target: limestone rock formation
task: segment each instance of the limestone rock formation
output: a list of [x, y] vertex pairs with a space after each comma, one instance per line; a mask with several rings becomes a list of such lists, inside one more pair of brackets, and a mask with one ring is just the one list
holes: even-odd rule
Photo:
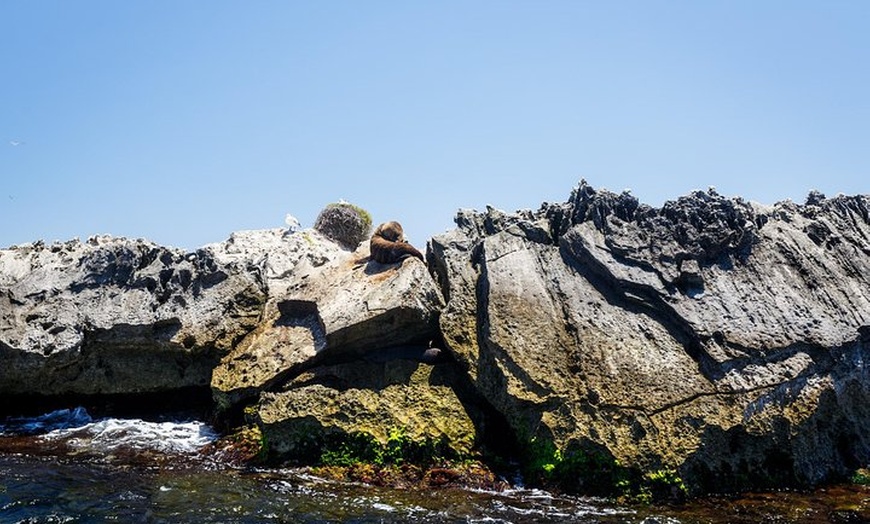
[[274, 389], [310, 367], [352, 360], [393, 347], [412, 344], [424, 347], [438, 334], [437, 317], [443, 305], [441, 294], [422, 263], [415, 260], [399, 265], [383, 265], [368, 259], [368, 246], [362, 245], [357, 252], [336, 259], [321, 268], [317, 273], [291, 279], [292, 284], [282, 292], [271, 294], [262, 319], [257, 328], [223, 359], [214, 372], [212, 386], [220, 406], [225, 409], [254, 397], [264, 390]]
[[596, 492], [636, 479], [684, 485], [695, 491], [815, 484], [870, 465], [870, 241], [870, 197], [810, 194], [805, 204], [786, 202], [765, 206], [700, 190], [655, 209], [626, 194], [597, 191], [582, 181], [566, 202], [514, 213], [460, 211], [455, 229], [430, 240], [426, 265], [413, 257], [392, 265], [371, 261], [366, 242], [353, 252], [314, 230], [243, 231], [189, 254], [142, 240], [95, 237], [85, 242], [21, 245], [0, 252], [0, 400], [29, 395], [104, 395], [176, 391], [188, 387], [210, 387], [220, 412], [229, 418], [243, 413], [260, 424], [274, 459], [314, 459], [325, 444], [362, 434], [383, 444], [398, 430], [417, 440], [441, 443], [458, 456], [481, 444], [504, 443], [528, 465], [569, 482], [568, 488]]
[[47, 245], [41, 242], [0, 250], [0, 386], [0, 395], [24, 395], [109, 394], [154, 392], [208, 384], [215, 362], [256, 325], [265, 296], [261, 283], [247, 270], [220, 262], [217, 247], [190, 253], [158, 246], [148, 241], [104, 237]]
[[189, 386], [208, 387], [215, 365], [259, 324], [268, 296], [282, 293], [296, 279], [303, 279], [331, 261], [349, 253], [312, 230], [291, 234], [282, 229], [235, 232], [224, 242], [209, 245], [190, 253], [141, 240], [101, 236], [48, 245], [41, 242], [0, 250], [0, 356], [5, 364], [0, 369], [0, 394], [59, 396], [73, 394], [102, 395], [169, 391]]
[[[49, 245], [39, 243], [0, 250], [0, 397], [36, 395], [55, 398], [73, 395], [108, 395], [171, 392], [190, 387], [210, 387], [221, 411], [257, 402], [261, 393], [276, 392], [266, 399], [300, 394], [300, 388], [282, 389], [304, 371], [320, 375], [341, 367], [365, 369], [366, 385], [353, 385], [372, 410], [367, 416], [361, 407], [354, 415], [371, 423], [352, 432], [348, 424], [341, 430], [356, 433], [363, 430], [376, 439], [392, 429], [406, 431], [411, 437], [448, 439], [453, 450], [465, 449], [473, 439], [474, 429], [446, 378], [450, 371], [439, 363], [439, 350], [428, 346], [438, 335], [438, 315], [445, 301], [421, 260], [385, 265], [369, 259], [367, 243], [354, 253], [315, 231], [271, 230], [234, 232], [228, 240], [188, 253], [140, 240], [106, 237]], [[323, 408], [323, 435], [338, 435], [325, 413], [336, 393], [321, 386], [307, 392], [305, 406]], [[263, 416], [268, 428], [280, 427], [285, 432], [298, 423], [294, 410], [283, 412], [272, 402], [263, 402]], [[280, 437], [276, 437], [274, 450], [282, 449]], [[385, 367], [394, 370], [384, 375], [376, 372]], [[425, 399], [431, 401], [425, 410], [419, 408]]]
[[505, 417], [522, 442], [552, 442], [564, 458], [590, 454], [643, 472], [676, 471], [695, 489], [818, 483], [870, 462], [870, 382], [864, 363], [870, 355], [870, 201], [867, 196], [825, 198], [816, 193], [805, 206], [786, 202], [767, 207], [721, 196], [713, 190], [693, 193], [656, 209], [640, 204], [633, 196], [594, 190], [583, 182], [564, 204], [544, 204], [539, 210], [507, 214], [491, 208], [483, 213], [459, 212], [456, 229], [432, 239], [428, 259], [448, 302], [439, 322], [444, 340], [482, 395]]
[[453, 387], [457, 374], [454, 366], [438, 363], [437, 350], [428, 348], [431, 341], [438, 338], [438, 315], [445, 304], [439, 289], [420, 260], [407, 260], [400, 264], [381, 264], [369, 258], [368, 245], [362, 245], [355, 253], [336, 258], [302, 279], [297, 274], [281, 292], [270, 294], [260, 324], [213, 370], [212, 387], [219, 408], [225, 412], [250, 403], [256, 404], [256, 418], [269, 445], [269, 456], [276, 460], [316, 461], [325, 447], [362, 436], [386, 446], [391, 432], [399, 432], [411, 439], [442, 444], [455, 455], [467, 454], [475, 437], [475, 425]]
[[469, 412], [457, 395], [454, 382], [456, 375], [450, 365], [431, 365], [407, 359], [372, 360], [316, 368], [297, 377], [284, 392], [264, 394], [257, 409], [265, 441], [270, 442], [269, 453], [279, 457], [316, 460], [332, 438], [342, 442], [360, 433], [383, 445], [389, 441], [392, 432], [398, 431], [415, 442], [444, 446], [444, 450], [456, 456], [468, 455], [475, 441], [476, 429]]

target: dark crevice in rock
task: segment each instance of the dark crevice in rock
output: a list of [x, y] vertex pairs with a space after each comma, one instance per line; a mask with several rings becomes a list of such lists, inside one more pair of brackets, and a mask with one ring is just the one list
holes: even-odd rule
[[[612, 403], [600, 404], [600, 408], [623, 409], [641, 412], [651, 417], [706, 397], [731, 397], [767, 391], [782, 393], [774, 396], [782, 398], [797, 396], [798, 392], [806, 386], [808, 380], [833, 374], [840, 377], [849, 377], [856, 376], [859, 380], [863, 371], [854, 364], [868, 359], [867, 349], [857, 346], [854, 342], [828, 350], [822, 347], [799, 344], [776, 350], [765, 352], [770, 356], [748, 359], [739, 369], [751, 364], [763, 366], [782, 361], [800, 352], [807, 354], [813, 361], [813, 365], [799, 374], [785, 380], [763, 384], [754, 387], [730, 389], [719, 389], [713, 392], [701, 392], [666, 404], [652, 410], [639, 406]], [[738, 367], [732, 367], [727, 362], [724, 366], [729, 371]], [[746, 413], [751, 414], [752, 409]]]
[[158, 348], [172, 348], [178, 346], [171, 341], [181, 328], [181, 321], [177, 318], [166, 318], [151, 324], [138, 325], [119, 323], [107, 329], [91, 329], [83, 332], [82, 353], [86, 354], [95, 347], [116, 346], [125, 348], [139, 346]]
[[437, 318], [432, 318], [432, 331], [425, 333], [406, 332], [402, 327], [413, 324], [419, 317], [419, 310], [410, 308], [395, 308], [362, 321], [358, 322], [344, 329], [334, 330], [326, 336], [326, 344], [329, 352], [360, 354], [374, 347], [378, 347], [383, 344], [383, 340], [388, 340], [393, 344], [398, 345], [402, 344], [427, 343], [437, 331]]
[[203, 419], [211, 417], [213, 407], [210, 388], [206, 386], [196, 386], [150, 393], [101, 394], [88, 395], [76, 394], [50, 395], [28, 394], [3, 395], [4, 402], [0, 406], [0, 417], [36, 416], [60, 409], [69, 409], [83, 406], [93, 418], [110, 417], [154, 419], [173, 414], [185, 413]]
[[280, 314], [279, 318], [274, 321], [274, 326], [292, 326], [305, 327], [311, 329], [316, 348], [322, 348], [325, 344], [325, 330], [322, 320], [319, 315], [317, 303], [313, 301], [288, 299], [277, 302], [277, 308]]
[[[317, 371], [340, 365], [358, 363], [384, 363], [396, 360], [404, 360], [432, 365], [453, 363], [454, 359], [448, 352], [429, 345], [413, 344], [373, 349], [369, 348], [364, 352], [346, 352], [320, 353], [302, 363], [283, 369], [258, 389], [258, 391], [273, 392], [285, 390], [290, 387], [297, 388], [312, 384], [324, 384], [338, 390], [360, 386], [357, 384], [345, 384], [330, 382], [329, 375], [319, 375]], [[290, 383], [302, 375], [309, 372], [314, 373], [313, 377], [305, 381]]]
[[746, 394], [755, 393], [767, 390], [772, 391], [779, 387], [788, 387], [806, 380], [808, 375], [802, 375], [780, 383], [736, 390], [731, 390], [704, 392], [700, 392], [684, 398], [671, 402], [665, 404], [654, 409], [650, 409], [643, 406], [614, 403], [598, 403], [595, 408], [602, 410], [610, 410], [617, 412], [624, 410], [640, 413], [649, 418], [650, 422], [655, 425], [651, 418], [655, 416], [704, 398], [713, 398], [734, 397]]
[[501, 259], [511, 255], [518, 252], [525, 251], [522, 247], [518, 247], [510, 251], [506, 251], [498, 254], [497, 256], [489, 257], [486, 260], [487, 263], [493, 263], [498, 261]]
[[[673, 293], [678, 282], [671, 281], [655, 266], [649, 262], [631, 257], [627, 252], [616, 247], [606, 239], [604, 239], [614, 259], [627, 267], [634, 267], [646, 272], [650, 273], [656, 276], [668, 293]], [[678, 267], [684, 260], [677, 260]]]
[[549, 232], [551, 241], [554, 245], [558, 245], [559, 238], [565, 234], [572, 225], [569, 206], [566, 204], [553, 204], [543, 203], [537, 214], [546, 219], [549, 225]]
[[830, 370], [836, 361], [838, 355], [843, 353], [845, 346], [827, 348], [814, 344], [800, 342], [779, 348], [753, 348], [744, 346], [722, 339], [721, 344], [732, 349], [737, 349], [746, 356], [742, 357], [733, 357], [719, 365], [722, 375], [734, 372], [743, 373], [749, 365], [766, 366], [782, 362], [800, 353], [805, 354], [812, 360], [813, 365], [808, 374], [821, 374]]

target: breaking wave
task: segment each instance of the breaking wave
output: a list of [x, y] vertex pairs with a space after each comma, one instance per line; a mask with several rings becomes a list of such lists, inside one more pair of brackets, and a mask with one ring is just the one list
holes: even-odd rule
[[106, 418], [95, 420], [82, 406], [72, 409], [63, 409], [35, 417], [19, 417], [7, 419], [0, 426], [0, 436], [36, 436], [39, 440], [63, 444], [72, 449], [97, 453], [113, 452], [119, 449], [135, 451], [151, 451], [169, 454], [189, 454], [198, 452], [202, 447], [217, 440], [218, 434], [207, 424], [200, 421], [162, 421], [156, 422], [133, 418]]

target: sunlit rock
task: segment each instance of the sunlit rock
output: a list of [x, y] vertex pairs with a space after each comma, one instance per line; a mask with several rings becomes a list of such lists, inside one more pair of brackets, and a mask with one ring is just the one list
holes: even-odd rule
[[867, 196], [825, 198], [817, 195], [806, 207], [787, 202], [768, 207], [723, 197], [714, 191], [696, 192], [656, 209], [639, 203], [633, 196], [594, 190], [583, 182], [564, 204], [544, 204], [539, 210], [509, 214], [491, 208], [482, 213], [464, 211], [457, 215], [457, 229], [432, 238], [428, 261], [448, 301], [440, 320], [443, 338], [480, 393], [504, 416], [520, 440], [532, 444], [552, 442], [564, 464], [593, 449], [597, 460], [639, 472], [674, 471], [689, 481], [692, 490], [811, 484], [841, 475], [870, 460], [870, 381], [863, 365], [870, 353], [870, 203]]

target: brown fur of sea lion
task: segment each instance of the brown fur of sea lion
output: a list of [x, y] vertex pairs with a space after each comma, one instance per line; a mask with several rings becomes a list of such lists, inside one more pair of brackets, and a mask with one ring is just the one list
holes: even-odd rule
[[397, 222], [392, 221], [380, 224], [373, 234], [370, 241], [370, 246], [371, 258], [377, 262], [386, 264], [397, 262], [409, 257], [415, 257], [424, 260], [423, 255], [415, 248], [405, 240], [402, 226]]

